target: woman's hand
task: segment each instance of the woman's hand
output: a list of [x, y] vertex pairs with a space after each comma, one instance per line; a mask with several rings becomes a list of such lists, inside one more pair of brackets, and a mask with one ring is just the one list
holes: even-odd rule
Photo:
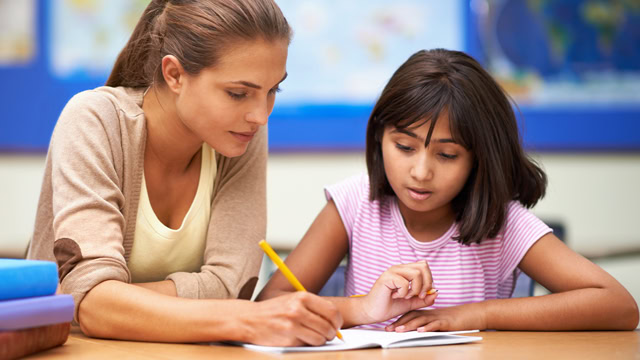
[[341, 314], [333, 303], [309, 292], [296, 292], [263, 301], [250, 303], [250, 308], [243, 312], [240, 316], [246, 336], [243, 341], [260, 345], [281, 346], [322, 345], [336, 336], [336, 330], [342, 326], [343, 322]]
[[379, 277], [368, 294], [362, 298], [356, 299], [360, 302], [358, 307], [362, 310], [365, 319], [362, 323], [372, 323], [384, 321], [407, 312], [432, 305], [438, 293], [428, 295], [427, 292], [432, 289], [432, 279], [430, 270], [426, 261], [418, 261], [420, 262], [392, 266]]
[[388, 325], [384, 330], [388, 331], [403, 332], [416, 330], [420, 332], [445, 331], [468, 330], [477, 329], [482, 330], [486, 329], [485, 316], [479, 303], [429, 310], [417, 310], [409, 312], [404, 315], [392, 324]]

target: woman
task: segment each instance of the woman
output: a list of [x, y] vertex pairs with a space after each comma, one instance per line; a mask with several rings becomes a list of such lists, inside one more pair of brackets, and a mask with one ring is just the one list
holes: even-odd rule
[[321, 344], [333, 338], [342, 321], [334, 305], [310, 294], [297, 294], [261, 304], [247, 301], [253, 293], [262, 256], [257, 242], [265, 236], [265, 185], [267, 153], [266, 125], [280, 83], [286, 76], [286, 60], [291, 29], [273, 0], [153, 1], [145, 10], [130, 39], [116, 61], [106, 86], [80, 93], [71, 99], [61, 114], [51, 139], [34, 232], [28, 257], [58, 261], [61, 292], [73, 294], [76, 304], [75, 320], [87, 336], [136, 340], [178, 342], [233, 340], [269, 345]]

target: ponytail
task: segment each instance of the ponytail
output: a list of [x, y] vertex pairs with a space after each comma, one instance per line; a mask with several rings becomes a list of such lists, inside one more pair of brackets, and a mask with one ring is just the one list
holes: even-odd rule
[[196, 75], [204, 68], [215, 65], [225, 47], [235, 40], [251, 40], [260, 38], [271, 41], [284, 39], [289, 43], [291, 36], [291, 30], [284, 16], [274, 0], [152, 0], [143, 13], [126, 45], [117, 58], [111, 73], [105, 85], [115, 87], [120, 86], [142, 88], [164, 83], [161, 66], [162, 58], [167, 55], [174, 55], [188, 74]]
[[159, 54], [161, 45], [157, 35], [153, 31], [156, 27], [156, 20], [163, 12], [169, 0], [152, 0], [150, 4], [146, 7], [129, 40], [118, 56], [110, 75], [105, 85], [115, 87], [119, 86], [132, 87], [149, 87], [153, 81], [152, 77], [155, 70], [160, 64], [160, 59], [153, 59], [155, 55]]

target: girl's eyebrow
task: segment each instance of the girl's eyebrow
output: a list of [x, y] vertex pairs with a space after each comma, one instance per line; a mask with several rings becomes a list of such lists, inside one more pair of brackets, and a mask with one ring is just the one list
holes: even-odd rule
[[[416, 134], [406, 129], [401, 128], [397, 128], [391, 131], [393, 133], [401, 133], [416, 139], [422, 142], [426, 142], [424, 141], [426, 140]], [[451, 143], [456, 144], [458, 143], [451, 138], [449, 138], [435, 139], [433, 138], [430, 140], [439, 143]]]

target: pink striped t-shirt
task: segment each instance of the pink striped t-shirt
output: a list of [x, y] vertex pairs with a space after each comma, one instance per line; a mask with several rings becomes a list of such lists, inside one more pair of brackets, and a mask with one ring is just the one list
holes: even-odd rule
[[[551, 229], [519, 203], [514, 201], [509, 204], [505, 227], [495, 238], [482, 240], [480, 244], [463, 245], [452, 238], [459, 233], [456, 222], [439, 238], [429, 242], [419, 242], [411, 236], [405, 225], [395, 196], [389, 196], [381, 201], [369, 202], [369, 183], [367, 175], [363, 174], [349, 178], [339, 183], [325, 188], [326, 197], [335, 202], [349, 238], [349, 249], [348, 264], [345, 276], [345, 296], [368, 293], [379, 276], [391, 266], [426, 260], [432, 272], [434, 287], [440, 291], [432, 308], [448, 307], [487, 300], [511, 297], [519, 271], [517, 266], [531, 246]], [[384, 322], [367, 326], [380, 328], [392, 323], [395, 318]]]

